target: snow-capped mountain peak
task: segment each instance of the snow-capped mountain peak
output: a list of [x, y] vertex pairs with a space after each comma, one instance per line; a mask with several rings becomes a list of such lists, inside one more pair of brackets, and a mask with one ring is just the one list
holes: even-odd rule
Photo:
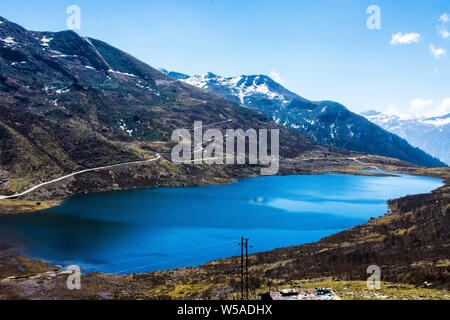
[[360, 114], [372, 122], [391, 132], [396, 134], [405, 139], [413, 145], [422, 149], [445, 162], [450, 164], [450, 114], [442, 116], [429, 118], [409, 116], [410, 117], [401, 117], [397, 115], [383, 113], [371, 110]]
[[365, 118], [350, 111], [345, 106], [333, 101], [310, 101], [288, 90], [267, 75], [244, 75], [233, 77], [225, 77], [209, 72], [185, 78], [180, 80], [186, 83], [215, 93], [227, 99], [261, 111], [270, 117], [277, 123], [298, 131], [323, 144], [340, 147], [345, 149], [398, 158], [404, 160], [427, 166], [443, 166], [443, 163], [420, 150], [409, 145], [406, 141], [370, 122]]
[[252, 99], [256, 98], [261, 99], [267, 99], [276, 100], [285, 105], [292, 101], [295, 95], [285, 89], [266, 75], [250, 75], [252, 76], [243, 75], [235, 77], [223, 77], [210, 72], [209, 72], [181, 80], [187, 83], [202, 88], [207, 89], [211, 88], [222, 91], [222, 95], [225, 95], [229, 99], [242, 104], [252, 103]]

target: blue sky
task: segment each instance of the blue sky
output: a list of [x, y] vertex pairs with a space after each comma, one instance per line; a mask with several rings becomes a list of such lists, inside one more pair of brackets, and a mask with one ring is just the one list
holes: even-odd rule
[[[450, 12], [450, 1], [446, 0], [298, 0], [294, 1], [242, 0], [188, 0], [172, 1], [130, 0], [126, 1], [108, 0], [45, 0], [16, 0], [0, 2], [0, 15], [29, 29], [55, 31], [66, 29], [67, 7], [74, 4], [81, 8], [81, 34], [103, 40], [133, 55], [154, 67], [161, 67], [193, 75], [209, 71], [226, 76], [235, 76], [243, 74], [277, 74], [285, 87], [307, 98], [315, 100], [334, 100], [342, 103], [355, 113], [371, 109], [383, 111], [429, 115], [450, 112], [450, 37], [445, 31], [450, 32], [450, 21], [442, 14]], [[378, 5], [381, 11], [381, 30], [369, 30], [366, 26], [367, 15], [366, 10], [369, 5]]]

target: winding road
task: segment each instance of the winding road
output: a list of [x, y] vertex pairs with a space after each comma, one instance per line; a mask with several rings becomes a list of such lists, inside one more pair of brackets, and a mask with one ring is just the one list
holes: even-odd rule
[[7, 196], [1, 195], [0, 196], [0, 200], [5, 199], [7, 199], [19, 197], [34, 191], [35, 190], [43, 186], [60, 181], [73, 176], [83, 173], [93, 171], [102, 170], [125, 165], [151, 162], [159, 160], [161, 156], [158, 152], [156, 158], [152, 159], [135, 161], [130, 162], [126, 162], [110, 165], [99, 167], [88, 169], [86, 169], [69, 174], [50, 181], [39, 184], [27, 190], [17, 194]]
[[374, 168], [379, 171], [383, 171], [381, 169], [374, 165], [365, 163], [358, 160], [356, 159], [366, 158], [366, 156], [360, 156], [362, 157], [357, 157], [349, 158], [347, 159], [353, 160], [359, 164], [363, 165], [364, 166], [369, 166]]
[[361, 157], [356, 157], [338, 158], [305, 158], [301, 159], [302, 161], [319, 160], [352, 160], [356, 162], [361, 165], [366, 166], [372, 167], [377, 170], [382, 171], [384, 171], [383, 170], [374, 165], [366, 163], [363, 162], [358, 160], [359, 159], [366, 158], [366, 156], [359, 156]]
[[[157, 161], [161, 158], [161, 154], [157, 153], [155, 158], [146, 160], [142, 160], [129, 162], [125, 162], [111, 165], [103, 166], [89, 169], [85, 169], [80, 171], [74, 172], [64, 176], [54, 179], [50, 181], [39, 184], [29, 189], [17, 194], [5, 196], [6, 195], [0, 195], [0, 200], [5, 199], [9, 199], [19, 197], [25, 195], [34, 191], [37, 189], [46, 185], [54, 183], [68, 178], [82, 173], [100, 170], [112, 168], [125, 165], [134, 164], [145, 163]], [[377, 167], [373, 165], [362, 162], [356, 159], [366, 158], [363, 155], [362, 157], [342, 158], [341, 159], [353, 160], [359, 164], [366, 166], [370, 166], [375, 168], [377, 170], [382, 170]], [[316, 158], [306, 158], [302, 161], [315, 160], [319, 160]], [[214, 157], [210, 159], [215, 159]], [[195, 160], [192, 162], [195, 163]]]

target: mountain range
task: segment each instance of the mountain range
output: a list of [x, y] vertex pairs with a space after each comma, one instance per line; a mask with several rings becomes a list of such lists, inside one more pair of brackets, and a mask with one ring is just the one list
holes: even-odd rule
[[372, 110], [360, 114], [369, 120], [388, 131], [392, 132], [405, 139], [414, 146], [418, 147], [448, 164], [450, 164], [450, 114], [438, 117], [415, 117], [403, 118], [396, 115], [386, 114]]
[[303, 134], [322, 144], [360, 152], [396, 158], [425, 166], [446, 166], [443, 162], [431, 156], [420, 149], [411, 145], [404, 139], [384, 129], [368, 120], [364, 117], [352, 112], [342, 105], [333, 101], [310, 101], [288, 90], [266, 75], [244, 75], [236, 77], [225, 77], [208, 72], [200, 75], [190, 76], [179, 73], [175, 73], [162, 69], [167, 75], [175, 75], [175, 79], [217, 94], [229, 100], [265, 113], [277, 123], [298, 131]]
[[[113, 188], [124, 188], [165, 184], [192, 184], [216, 181], [214, 175], [230, 178], [242, 175], [242, 168], [229, 173], [230, 166], [222, 166], [221, 172], [176, 167], [167, 159], [171, 149], [170, 140], [173, 130], [181, 128], [192, 128], [194, 121], [202, 121], [205, 125], [219, 123], [221, 129], [280, 128], [280, 157], [291, 158], [313, 152], [324, 154], [328, 152], [348, 156], [347, 150], [325, 147], [321, 143], [376, 154], [384, 155], [428, 166], [440, 166], [440, 162], [359, 116], [357, 127], [352, 119], [355, 115], [334, 102], [311, 102], [292, 93], [266, 76], [256, 76], [227, 79], [210, 74], [200, 77], [187, 77], [183, 74], [162, 72], [142, 62], [130, 55], [102, 41], [82, 36], [72, 31], [50, 32], [30, 31], [0, 16], [0, 188], [3, 194], [13, 194], [37, 183], [82, 169], [151, 158], [158, 152], [165, 152], [161, 161], [154, 165], [156, 171], [144, 173], [130, 169], [121, 176], [103, 173], [104, 185]], [[89, 190], [100, 190], [101, 180], [87, 177], [77, 177], [71, 186], [71, 194]], [[349, 117], [349, 127], [355, 126], [354, 139], [348, 139], [344, 118]], [[202, 81], [211, 80], [207, 91]], [[382, 147], [386, 147], [388, 151], [383, 153]], [[55, 193], [62, 188], [54, 188]]]
[[[203, 121], [204, 125], [222, 122], [221, 129], [280, 128], [280, 156], [293, 157], [309, 150], [323, 150], [322, 146], [302, 135], [277, 124], [262, 113], [186, 83], [177, 81], [126, 53], [99, 40], [82, 36], [72, 31], [50, 32], [29, 31], [18, 25], [0, 17], [0, 180], [9, 182], [1, 185], [9, 192], [19, 191], [39, 181], [81, 169], [154, 157], [154, 146], [160, 147], [159, 142], [169, 143], [173, 130], [180, 128], [192, 128], [194, 121]], [[160, 172], [175, 176], [181, 169], [166, 161], [160, 161]], [[144, 179], [141, 174], [132, 183]], [[99, 180], [88, 182], [95, 185]], [[207, 175], [206, 171], [197, 176]], [[170, 155], [170, 148], [165, 149]]]

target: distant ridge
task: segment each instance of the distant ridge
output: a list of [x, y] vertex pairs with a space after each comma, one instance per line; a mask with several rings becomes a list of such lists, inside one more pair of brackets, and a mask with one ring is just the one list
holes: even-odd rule
[[204, 74], [193, 76], [180, 80], [197, 87], [202, 88], [220, 95], [225, 98], [263, 112], [273, 119], [277, 123], [298, 131], [325, 145], [334, 146], [350, 150], [395, 158], [429, 167], [440, 167], [447, 165], [441, 161], [429, 155], [420, 149], [411, 145], [404, 139], [392, 133], [387, 131], [363, 117], [348, 110], [345, 106], [333, 101], [310, 101], [288, 90], [266, 75], [244, 75], [236, 77], [223, 77], [209, 72]]
[[167, 75], [175, 79], [186, 79], [190, 77], [191, 76], [182, 73], [171, 71], [165, 70], [167, 69], [159, 68], [158, 70]]
[[390, 115], [371, 110], [360, 114], [372, 122], [378, 125], [386, 130], [398, 135], [406, 140], [414, 146], [418, 147], [448, 164], [450, 164], [450, 114], [437, 117], [419, 118], [417, 117], [405, 119], [395, 115]]

